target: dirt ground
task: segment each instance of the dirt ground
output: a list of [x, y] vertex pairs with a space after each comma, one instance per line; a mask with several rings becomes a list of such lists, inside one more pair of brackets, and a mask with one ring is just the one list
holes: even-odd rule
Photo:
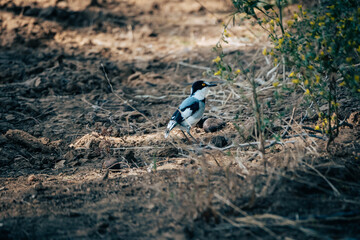
[[[226, 126], [217, 132], [207, 133], [199, 126], [192, 130], [193, 135], [205, 143], [219, 148], [207, 148], [186, 142], [179, 131], [173, 131], [170, 138], [164, 139], [163, 135], [166, 124], [178, 105], [189, 93], [192, 82], [203, 77], [203, 72], [214, 67], [212, 60], [218, 55], [212, 49], [220, 38], [223, 30], [222, 24], [232, 11], [230, 1], [210, 0], [206, 1], [184, 0], [104, 0], [92, 5], [90, 1], [0, 0], [0, 239], [228, 239], [360, 239], [360, 105], [357, 99], [340, 97], [342, 119], [349, 123], [342, 128], [329, 153], [325, 151], [325, 141], [316, 138], [297, 140], [283, 147], [274, 147], [268, 150], [268, 164], [266, 173], [259, 157], [249, 160], [255, 150], [251, 148], [231, 148], [231, 144], [256, 141], [250, 137], [251, 111], [247, 109], [232, 108], [241, 100], [228, 94], [230, 90], [225, 83], [220, 85], [210, 94], [205, 115], [221, 119]], [[232, 28], [230, 42], [223, 50], [231, 55], [237, 52], [245, 59], [255, 54], [266, 45], [266, 37], [261, 30], [247, 24]], [[107, 171], [106, 167], [115, 162], [120, 162], [113, 171]], [[312, 126], [316, 119], [310, 117], [304, 121]], [[233, 123], [234, 118], [241, 127], [242, 133]], [[295, 120], [301, 119], [300, 110], [296, 114]], [[104, 77], [103, 68], [107, 72], [109, 81]]]

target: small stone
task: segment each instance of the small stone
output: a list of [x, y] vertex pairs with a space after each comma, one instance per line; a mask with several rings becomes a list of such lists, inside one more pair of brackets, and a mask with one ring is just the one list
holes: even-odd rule
[[196, 125], [197, 127], [202, 128], [203, 128], [203, 125], [206, 120], [210, 118], [209, 116], [205, 116], [203, 117], [202, 117], [198, 123]]
[[226, 124], [225, 123], [222, 119], [210, 118], [204, 122], [203, 127], [205, 132], [215, 132], [220, 130], [225, 127]]
[[219, 148], [222, 148], [228, 145], [228, 139], [226, 137], [222, 136], [216, 136], [211, 139], [211, 143], [215, 146]]

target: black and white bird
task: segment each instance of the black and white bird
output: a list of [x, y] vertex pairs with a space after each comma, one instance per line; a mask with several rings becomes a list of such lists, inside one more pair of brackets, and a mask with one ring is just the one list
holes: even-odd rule
[[205, 100], [209, 90], [209, 87], [213, 87], [217, 85], [215, 84], [200, 80], [193, 83], [190, 96], [183, 101], [173, 115], [167, 126], [165, 133], [165, 138], [167, 138], [171, 130], [175, 127], [179, 127], [184, 135], [186, 136], [183, 130], [185, 130], [196, 142], [196, 139], [191, 135], [190, 131], [191, 127], [195, 125], [199, 122], [203, 115], [205, 108]]

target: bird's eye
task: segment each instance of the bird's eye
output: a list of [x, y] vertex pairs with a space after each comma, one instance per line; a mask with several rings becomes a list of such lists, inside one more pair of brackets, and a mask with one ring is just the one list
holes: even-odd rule
[[206, 86], [205, 82], [204, 84], [203, 82], [202, 86]]

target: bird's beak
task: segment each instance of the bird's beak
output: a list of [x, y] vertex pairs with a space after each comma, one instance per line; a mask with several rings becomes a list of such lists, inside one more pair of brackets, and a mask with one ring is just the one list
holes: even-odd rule
[[208, 83], [207, 86], [210, 87], [214, 87], [218, 85], [216, 84], [212, 83]]

